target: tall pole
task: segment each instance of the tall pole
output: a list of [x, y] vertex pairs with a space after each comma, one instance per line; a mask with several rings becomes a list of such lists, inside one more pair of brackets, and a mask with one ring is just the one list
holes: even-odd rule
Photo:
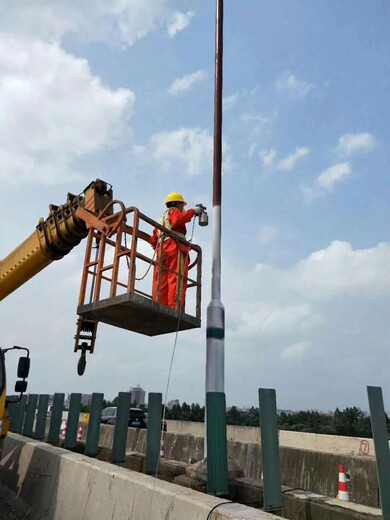
[[206, 392], [224, 392], [224, 333], [225, 329], [224, 316], [224, 307], [221, 300], [221, 212], [222, 178], [221, 174], [222, 156], [222, 94], [223, 72], [222, 64], [223, 52], [223, 0], [216, 0], [216, 24], [215, 47], [215, 82], [214, 105], [214, 149], [213, 172], [213, 198], [212, 221], [212, 275], [211, 300], [207, 309], [206, 375]]
[[[206, 345], [206, 383], [205, 387], [206, 397], [208, 392], [224, 392], [224, 307], [221, 300], [221, 212], [222, 190], [222, 177], [221, 173], [222, 163], [222, 90], [223, 70], [222, 66], [223, 46], [223, 0], [216, 0], [215, 43], [215, 71], [214, 94], [214, 145], [213, 168], [213, 197], [212, 220], [212, 267], [211, 290], [211, 300], [207, 308]], [[205, 431], [205, 458], [207, 458], [207, 410], [206, 406]]]
[[225, 496], [228, 491], [228, 472], [226, 426], [226, 400], [224, 392], [224, 342], [225, 328], [224, 307], [221, 300], [221, 224], [222, 180], [221, 170], [222, 162], [222, 96], [223, 74], [223, 0], [216, 0], [215, 58], [214, 127], [213, 191], [212, 228], [212, 275], [211, 300], [207, 309], [206, 350], [206, 404], [205, 457], [207, 457], [207, 492], [214, 495]]

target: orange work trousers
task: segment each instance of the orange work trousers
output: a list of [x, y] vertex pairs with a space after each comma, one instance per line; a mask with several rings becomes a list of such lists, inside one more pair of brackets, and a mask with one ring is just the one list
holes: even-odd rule
[[[153, 300], [172, 308], [184, 311], [185, 305], [185, 297], [187, 285], [187, 280], [174, 273], [168, 271], [167, 268], [182, 274], [188, 276], [189, 255], [177, 248], [175, 254], [167, 256], [162, 252], [161, 272], [158, 264], [155, 266], [153, 280], [153, 291], [152, 296]], [[159, 262], [158, 255], [156, 261]]]

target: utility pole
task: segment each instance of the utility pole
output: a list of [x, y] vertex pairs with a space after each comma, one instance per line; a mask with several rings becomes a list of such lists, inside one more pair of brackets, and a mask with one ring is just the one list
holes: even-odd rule
[[[222, 161], [222, 109], [223, 61], [223, 0], [216, 0], [215, 58], [214, 124], [213, 192], [212, 225], [212, 275], [211, 300], [207, 308], [206, 353], [206, 433], [205, 454], [207, 455], [208, 471], [208, 492], [212, 494], [221, 495], [227, 492], [227, 482], [228, 478], [227, 467], [226, 438], [226, 409], [224, 389], [224, 352], [225, 318], [224, 307], [221, 300], [221, 223], [222, 179], [221, 171]], [[224, 449], [220, 451], [222, 445]]]
[[207, 329], [206, 333], [207, 339], [206, 368], [206, 392], [224, 392], [224, 334], [225, 330], [224, 307], [221, 300], [221, 212], [222, 178], [221, 174], [222, 154], [222, 66], [223, 40], [223, 0], [216, 0], [217, 7], [216, 18], [215, 80], [214, 109], [214, 149], [213, 172], [213, 197], [212, 220], [212, 265], [211, 300], [207, 309]]

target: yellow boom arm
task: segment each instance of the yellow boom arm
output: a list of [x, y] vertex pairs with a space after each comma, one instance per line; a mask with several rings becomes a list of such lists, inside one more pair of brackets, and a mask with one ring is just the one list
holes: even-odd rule
[[80, 207], [93, 213], [98, 213], [112, 201], [112, 187], [102, 180], [96, 180], [85, 189], [82, 195], [75, 195], [68, 193], [66, 203], [60, 206], [49, 205], [49, 215], [45, 220], [41, 218], [33, 233], [4, 259], [0, 261], [0, 300], [3, 299], [55, 260], [61, 259], [75, 247], [88, 234], [88, 226], [83, 218], [76, 212]]

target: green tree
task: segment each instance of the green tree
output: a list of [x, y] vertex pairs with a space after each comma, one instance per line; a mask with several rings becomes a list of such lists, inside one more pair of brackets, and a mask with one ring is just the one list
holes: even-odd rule
[[191, 407], [185, 402], [183, 402], [181, 409], [181, 415], [180, 420], [185, 421], [189, 421], [191, 416]]
[[190, 420], [196, 422], [204, 422], [204, 407], [201, 408], [199, 404], [198, 403], [194, 404], [194, 402], [191, 406]]
[[226, 417], [227, 424], [236, 425], [240, 425], [242, 420], [241, 414], [240, 413], [236, 406], [232, 406], [227, 412]]
[[180, 404], [175, 404], [172, 408], [171, 410], [166, 410], [166, 413], [167, 419], [178, 420], [180, 420], [181, 416], [181, 408]]
[[245, 425], [253, 427], [258, 427], [260, 423], [259, 412], [259, 408], [256, 408], [252, 406], [246, 414], [246, 423]]
[[353, 406], [355, 407], [348, 407], [341, 412], [339, 409], [336, 409], [334, 414], [335, 420], [335, 429], [337, 435], [359, 437], [371, 437], [372, 435], [370, 419], [360, 408]]

